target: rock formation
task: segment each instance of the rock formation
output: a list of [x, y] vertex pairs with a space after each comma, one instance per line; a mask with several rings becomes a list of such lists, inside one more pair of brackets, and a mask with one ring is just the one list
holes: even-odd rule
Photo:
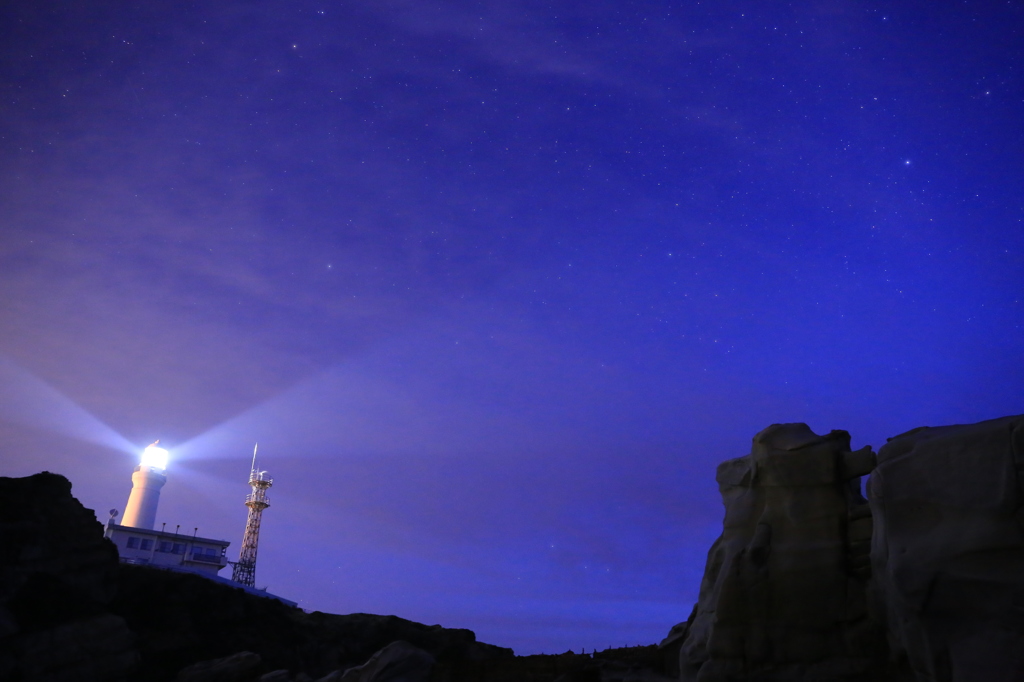
[[687, 624], [677, 627], [670, 638], [679, 649], [680, 679], [707, 682], [741, 679], [788, 680], [815, 679], [852, 679], [869, 674], [879, 637], [867, 610], [868, 556], [871, 524], [869, 507], [859, 491], [859, 477], [872, 469], [875, 457], [869, 448], [851, 453], [849, 434], [841, 430], [819, 437], [803, 424], [773, 425], [755, 436], [750, 455], [725, 462], [718, 467], [717, 478], [726, 509], [723, 532], [710, 551], [697, 605]]
[[112, 606], [139, 636], [140, 670], [150, 679], [170, 679], [164, 671], [174, 672], [198, 661], [210, 661], [245, 651], [256, 653], [262, 658], [262, 673], [282, 669], [305, 672], [315, 680], [330, 672], [364, 664], [376, 652], [397, 640], [404, 640], [436, 657], [443, 668], [468, 662], [512, 657], [511, 650], [477, 642], [473, 631], [424, 625], [396, 617], [365, 614], [336, 615], [319, 612], [306, 613], [275, 600], [257, 597], [243, 598], [243, 592], [198, 576], [127, 565], [121, 568], [120, 591]]
[[175, 682], [249, 682], [263, 668], [261, 656], [252, 652], [244, 651], [222, 658], [194, 663], [181, 670], [175, 678]]
[[916, 429], [890, 439], [878, 452], [878, 465], [869, 478], [869, 497], [875, 523], [872, 552], [875, 597], [886, 618], [888, 637], [894, 658], [905, 660], [918, 680], [1006, 682], [1024, 680], [1024, 415], [987, 421], [971, 425]]
[[[836, 430], [821, 438], [803, 424], [774, 425], [756, 435], [750, 455], [721, 463], [716, 474], [726, 509], [723, 532], [710, 550], [698, 602], [688, 620], [674, 627], [660, 646], [683, 682], [741, 681], [1024, 682], [1024, 415], [968, 425], [917, 429], [888, 440], [876, 458], [868, 447], [851, 453], [848, 433]], [[870, 472], [868, 502], [859, 493], [859, 477]]]
[[428, 682], [436, 661], [432, 655], [404, 641], [395, 641], [377, 652], [364, 665], [347, 669], [339, 679], [339, 682]]

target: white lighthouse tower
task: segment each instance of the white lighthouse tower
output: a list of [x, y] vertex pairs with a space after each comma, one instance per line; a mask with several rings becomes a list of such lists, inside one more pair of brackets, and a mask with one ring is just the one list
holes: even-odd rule
[[160, 491], [167, 479], [164, 473], [167, 463], [167, 451], [157, 446], [159, 440], [143, 450], [140, 464], [136, 467], [132, 476], [133, 486], [126, 506], [121, 525], [135, 528], [153, 530], [155, 522]]

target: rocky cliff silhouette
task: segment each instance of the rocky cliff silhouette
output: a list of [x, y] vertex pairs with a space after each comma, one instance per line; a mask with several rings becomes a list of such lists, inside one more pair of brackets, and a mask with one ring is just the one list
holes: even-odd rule
[[71, 495], [71, 483], [62, 476], [45, 472], [21, 479], [0, 478], [0, 678], [4, 682], [126, 682], [130, 680], [196, 682], [426, 682], [597, 680], [604, 674], [631, 675], [637, 680], [659, 680], [660, 654], [654, 645], [584, 655], [572, 653], [518, 657], [509, 649], [477, 642], [473, 631], [429, 626], [388, 615], [311, 613], [194, 575], [120, 563], [115, 546], [102, 536], [102, 524]]
[[[685, 682], [1024, 682], [1024, 415], [967, 425], [916, 429], [893, 438], [876, 454], [869, 448], [851, 452], [849, 434], [839, 430], [820, 437], [803, 424], [772, 425], [755, 436], [750, 455], [722, 462], [716, 475], [726, 508], [722, 534], [710, 550], [698, 602], [688, 620], [675, 626], [661, 644], [595, 653], [516, 657], [511, 650], [477, 642], [472, 631], [428, 626], [391, 616], [310, 613], [193, 575], [119, 564], [115, 547], [102, 536], [102, 526], [72, 495], [68, 480], [46, 472], [21, 479], [0, 479], [0, 680], [15, 682], [117, 682], [131, 680], [202, 682], [658, 682], [676, 678]], [[866, 500], [859, 481], [869, 474]]]

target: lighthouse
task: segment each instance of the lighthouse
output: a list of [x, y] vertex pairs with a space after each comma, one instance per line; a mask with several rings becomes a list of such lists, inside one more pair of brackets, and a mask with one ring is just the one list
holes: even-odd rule
[[168, 479], [164, 473], [167, 465], [167, 450], [158, 447], [159, 440], [143, 450], [140, 463], [135, 469], [132, 478], [133, 486], [126, 506], [121, 525], [135, 528], [152, 530], [155, 523], [160, 491]]
[[261, 514], [268, 506], [267, 491], [274, 482], [265, 471], [258, 471], [255, 466], [255, 449], [250, 482], [252, 493], [245, 499], [249, 513], [240, 560], [235, 564], [233, 579], [219, 576], [218, 572], [228, 565], [226, 550], [230, 542], [197, 535], [200, 528], [175, 525], [171, 531], [164, 522], [159, 529], [155, 529], [160, 491], [167, 481], [165, 473], [168, 461], [168, 451], [158, 446], [158, 441], [144, 449], [132, 476], [133, 483], [121, 524], [114, 522], [119, 514], [117, 509], [110, 509], [110, 517], [105, 525], [104, 536], [114, 543], [122, 563], [197, 574], [258, 596], [273, 598], [291, 606], [297, 606], [294, 602], [254, 587], [256, 554]]
[[230, 542], [198, 536], [198, 527], [191, 528], [191, 532], [180, 532], [181, 526], [177, 525], [172, 533], [165, 522], [159, 530], [155, 528], [160, 492], [167, 480], [165, 473], [168, 460], [168, 451], [158, 446], [158, 441], [143, 450], [139, 464], [135, 467], [132, 477], [133, 483], [121, 524], [114, 523], [119, 511], [112, 509], [103, 534], [116, 545], [120, 559], [124, 563], [155, 566], [166, 569], [186, 571], [216, 577], [217, 572], [227, 565], [226, 548]]

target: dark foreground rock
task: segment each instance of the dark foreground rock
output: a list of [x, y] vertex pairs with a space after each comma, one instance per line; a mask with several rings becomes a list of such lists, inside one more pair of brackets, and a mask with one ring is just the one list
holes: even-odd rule
[[134, 637], [123, 618], [109, 610], [117, 589], [118, 559], [116, 547], [102, 538], [102, 529], [91, 510], [85, 509], [71, 494], [71, 484], [65, 478], [46, 472], [22, 479], [0, 478], [0, 680], [129, 680], [139, 660]]
[[46, 472], [21, 479], [0, 478], [0, 647], [0, 678], [6, 682], [172, 680], [181, 672], [182, 679], [237, 680], [245, 682], [278, 670], [312, 680], [332, 672], [363, 665], [377, 652], [400, 639], [436, 660], [438, 671], [450, 677], [463, 666], [513, 658], [511, 650], [477, 642], [473, 631], [429, 626], [391, 616], [310, 613], [194, 575], [120, 564], [114, 545], [104, 538], [94, 514], [73, 498], [66, 478]]
[[[461, 679], [483, 682], [670, 682], [675, 679], [664, 674], [662, 654], [656, 645], [616, 648], [590, 654], [565, 653], [552, 655], [517, 656], [512, 658], [483, 664], [472, 670], [463, 670]], [[440, 679], [435, 675], [433, 679]]]
[[247, 682], [253, 679], [259, 671], [263, 669], [263, 662], [260, 656], [252, 652], [244, 651], [222, 658], [194, 663], [181, 670], [175, 678], [175, 682]]
[[388, 645], [376, 653], [364, 664], [347, 670], [339, 677], [339, 682], [429, 682], [436, 660], [432, 655], [404, 641], [397, 641]]
[[446, 668], [467, 662], [513, 657], [511, 650], [477, 642], [473, 631], [429, 626], [396, 617], [365, 614], [336, 615], [317, 612], [307, 613], [272, 599], [255, 597], [199, 576], [125, 565], [121, 575], [122, 589], [112, 603], [113, 610], [124, 617], [131, 629], [139, 635], [140, 671], [157, 681], [193, 662], [211, 660], [246, 651], [259, 654], [265, 672], [283, 669], [303, 672], [315, 679], [334, 671], [360, 665], [389, 644], [400, 639], [431, 654]]

